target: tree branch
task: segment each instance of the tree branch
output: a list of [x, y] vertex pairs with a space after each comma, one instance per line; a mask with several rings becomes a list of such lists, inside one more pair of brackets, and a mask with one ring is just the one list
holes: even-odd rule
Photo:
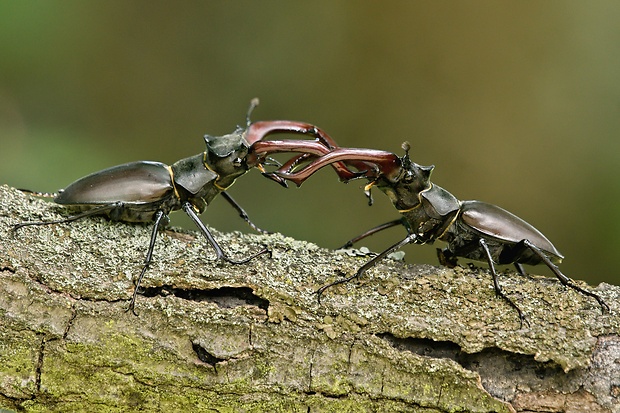
[[516, 311], [495, 295], [488, 271], [406, 264], [387, 260], [369, 272], [364, 279], [328, 290], [318, 305], [315, 292], [321, 285], [357, 270], [369, 257], [353, 257], [279, 235], [213, 234], [231, 256], [242, 257], [268, 245], [274, 258], [260, 257], [245, 265], [216, 264], [212, 251], [197, 233], [175, 229], [163, 232], [155, 248], [154, 260], [144, 279], [136, 305], [137, 317], [125, 311], [148, 247], [151, 226], [116, 223], [97, 218], [59, 225], [22, 228], [13, 234], [9, 228], [19, 221], [59, 219], [56, 206], [0, 185], [0, 407], [17, 410], [78, 411], [167, 411], [204, 409], [253, 412], [288, 411], [532, 412], [620, 411], [620, 386], [619, 287], [603, 284], [596, 289], [613, 310], [603, 316], [596, 301], [567, 289], [555, 280], [538, 277], [524, 278], [512, 272], [501, 275], [502, 286], [524, 311], [531, 325], [521, 328]]

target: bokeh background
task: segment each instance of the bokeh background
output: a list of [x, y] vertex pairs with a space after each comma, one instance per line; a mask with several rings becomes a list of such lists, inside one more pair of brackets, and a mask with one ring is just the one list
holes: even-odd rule
[[[272, 1], [48, 1], [0, 2], [0, 183], [43, 191], [56, 191], [82, 176], [106, 167], [135, 160], [156, 160], [169, 163], [204, 150], [202, 134], [223, 135], [243, 123], [249, 100], [257, 95], [262, 101], [252, 116], [254, 120], [285, 119], [308, 121], [322, 127], [343, 146], [368, 147], [401, 153], [400, 144], [407, 139], [412, 145], [411, 157], [420, 164], [436, 164], [433, 180], [461, 199], [479, 199], [499, 205], [526, 219], [546, 234], [566, 257], [562, 268], [567, 275], [592, 282], [620, 283], [616, 262], [620, 246], [620, 1], [499, 1], [455, 2], [442, 1], [390, 2], [319, 0], [308, 2]], [[285, 190], [253, 171], [238, 181], [230, 191], [259, 226], [333, 249], [368, 228], [399, 216], [385, 197], [376, 191], [374, 207], [368, 207], [358, 181], [343, 186], [328, 168], [300, 187]], [[202, 219], [216, 229], [250, 231], [223, 199], [216, 199]], [[433, 246], [406, 246], [407, 262], [437, 263]], [[378, 252], [404, 236], [403, 229], [392, 229], [363, 243]], [[172, 215], [173, 224], [191, 227], [180, 212]], [[549, 275], [545, 267], [534, 272]]]

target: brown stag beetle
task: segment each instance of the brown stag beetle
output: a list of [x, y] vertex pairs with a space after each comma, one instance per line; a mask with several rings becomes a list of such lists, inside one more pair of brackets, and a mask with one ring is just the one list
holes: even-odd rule
[[[357, 173], [371, 181], [364, 189], [370, 198], [370, 188], [376, 186], [388, 196], [403, 217], [371, 229], [346, 243], [342, 248], [348, 248], [361, 239], [393, 226], [403, 225], [408, 233], [406, 237], [379, 254], [364, 265], [353, 275], [324, 286], [317, 291], [319, 298], [327, 288], [358, 278], [366, 271], [389, 254], [409, 243], [431, 244], [436, 240], [447, 242], [447, 246], [443, 251], [439, 250], [440, 264], [455, 266], [457, 257], [487, 262], [493, 278], [495, 292], [517, 310], [521, 321], [525, 320], [522, 310], [501, 290], [494, 264], [514, 264], [521, 276], [526, 274], [522, 264], [534, 265], [545, 264], [564, 285], [597, 300], [603, 312], [611, 310], [600, 296], [578, 286], [557, 267], [563, 258], [556, 248], [541, 232], [525, 221], [500, 207], [480, 201], [459, 201], [455, 196], [429, 181], [434, 166], [421, 166], [409, 159], [409, 143], [403, 145], [406, 154], [402, 157], [387, 152], [368, 149], [336, 148], [297, 170], [283, 167], [269, 175], [273, 179], [291, 180], [299, 186], [317, 170], [334, 162], [365, 169]], [[346, 182], [354, 172], [350, 171], [339, 177]]]
[[[218, 260], [234, 264], [243, 264], [260, 255], [271, 252], [266, 248], [241, 260], [233, 260], [227, 256], [199, 217], [217, 195], [221, 194], [253, 229], [262, 233], [268, 233], [252, 223], [243, 208], [225, 191], [241, 176], [254, 166], [264, 172], [264, 165], [271, 160], [252, 151], [251, 147], [269, 135], [280, 133], [292, 133], [316, 136], [317, 142], [299, 141], [281, 141], [282, 150], [277, 144], [268, 143], [270, 152], [280, 152], [298, 149], [306, 153], [314, 152], [318, 155], [327, 153], [331, 138], [317, 127], [306, 123], [282, 120], [250, 123], [250, 114], [259, 102], [254, 98], [247, 113], [247, 124], [245, 129], [238, 127], [233, 133], [217, 137], [205, 135], [206, 150], [199, 154], [180, 160], [169, 166], [160, 162], [138, 161], [112, 167], [81, 178], [56, 194], [48, 194], [26, 191], [39, 196], [54, 196], [54, 202], [61, 205], [74, 215], [56, 221], [29, 221], [13, 225], [13, 231], [26, 226], [58, 224], [70, 222], [91, 216], [104, 216], [114, 221], [135, 222], [154, 222], [145, 262], [137, 281], [128, 309], [133, 311], [141, 282], [151, 262], [158, 231], [169, 223], [169, 213], [181, 209], [190, 217], [215, 251]], [[343, 176], [352, 176], [343, 165], [337, 163], [333, 166]]]

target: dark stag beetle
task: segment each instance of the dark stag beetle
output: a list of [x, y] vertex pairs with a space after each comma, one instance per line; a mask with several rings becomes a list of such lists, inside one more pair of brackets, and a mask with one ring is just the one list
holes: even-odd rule
[[365, 190], [370, 201], [370, 188], [376, 186], [388, 196], [403, 217], [371, 229], [346, 243], [342, 248], [348, 248], [361, 239], [388, 228], [402, 224], [408, 232], [406, 237], [373, 258], [359, 269], [354, 275], [323, 286], [316, 292], [320, 295], [329, 287], [349, 281], [360, 276], [384, 257], [407, 244], [431, 244], [436, 240], [447, 242], [447, 248], [438, 251], [441, 264], [454, 267], [458, 257], [487, 262], [493, 278], [495, 292], [517, 310], [521, 321], [525, 320], [522, 310], [501, 290], [494, 264], [514, 264], [521, 276], [526, 274], [522, 264], [534, 265], [545, 264], [564, 285], [597, 300], [603, 312], [611, 310], [600, 296], [580, 287], [561, 272], [557, 266], [564, 258], [554, 246], [541, 232], [525, 221], [500, 207], [480, 201], [459, 201], [455, 196], [429, 181], [434, 166], [421, 166], [411, 161], [408, 154], [410, 144], [404, 143], [405, 155], [400, 158], [392, 153], [368, 149], [336, 148], [325, 155], [314, 159], [302, 168], [295, 171], [295, 165], [267, 174], [270, 178], [278, 180], [290, 180], [299, 186], [317, 170], [334, 162], [356, 167], [360, 172], [349, 171], [339, 177], [346, 182], [351, 175], [363, 176], [370, 181]]
[[[205, 135], [206, 150], [199, 154], [180, 160], [169, 166], [160, 162], [138, 161], [109, 168], [92, 174], [78, 180], [56, 194], [48, 194], [26, 191], [38, 196], [54, 196], [54, 202], [63, 206], [75, 215], [60, 220], [23, 222], [13, 225], [13, 231], [26, 226], [67, 223], [91, 216], [104, 216], [114, 221], [135, 222], [154, 222], [150, 241], [144, 265], [136, 283], [128, 309], [133, 311], [140, 284], [151, 262], [158, 231], [169, 223], [169, 212], [181, 209], [190, 217], [215, 251], [218, 260], [234, 264], [243, 264], [260, 255], [271, 252], [266, 248], [241, 260], [233, 260], [227, 256], [199, 217], [215, 197], [220, 193], [253, 229], [262, 233], [268, 233], [252, 223], [243, 208], [225, 191], [242, 175], [255, 166], [264, 172], [263, 165], [270, 160], [251, 151], [251, 147], [269, 135], [280, 133], [292, 133], [316, 136], [317, 142], [299, 141], [281, 141], [282, 148], [270, 143], [269, 152], [285, 152], [299, 148], [308, 153], [325, 154], [330, 146], [331, 138], [317, 127], [306, 123], [281, 120], [250, 123], [250, 114], [259, 102], [254, 98], [247, 113], [247, 124], [245, 129], [238, 127], [233, 133], [217, 137]], [[335, 163], [334, 168], [344, 176], [350, 176], [343, 164]]]

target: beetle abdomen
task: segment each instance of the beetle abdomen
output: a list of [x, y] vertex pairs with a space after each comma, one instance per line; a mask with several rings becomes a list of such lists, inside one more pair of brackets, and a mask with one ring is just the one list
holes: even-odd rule
[[460, 218], [466, 225], [488, 237], [492, 237], [503, 242], [518, 243], [526, 239], [549, 255], [552, 260], [560, 262], [563, 257], [549, 240], [539, 231], [530, 224], [513, 214], [495, 205], [479, 201], [463, 201], [461, 208]]
[[112, 167], [92, 174], [75, 181], [62, 191], [54, 200], [57, 204], [68, 205], [98, 205], [119, 202], [141, 204], [161, 201], [174, 191], [173, 185], [168, 166], [160, 162], [140, 161]]

